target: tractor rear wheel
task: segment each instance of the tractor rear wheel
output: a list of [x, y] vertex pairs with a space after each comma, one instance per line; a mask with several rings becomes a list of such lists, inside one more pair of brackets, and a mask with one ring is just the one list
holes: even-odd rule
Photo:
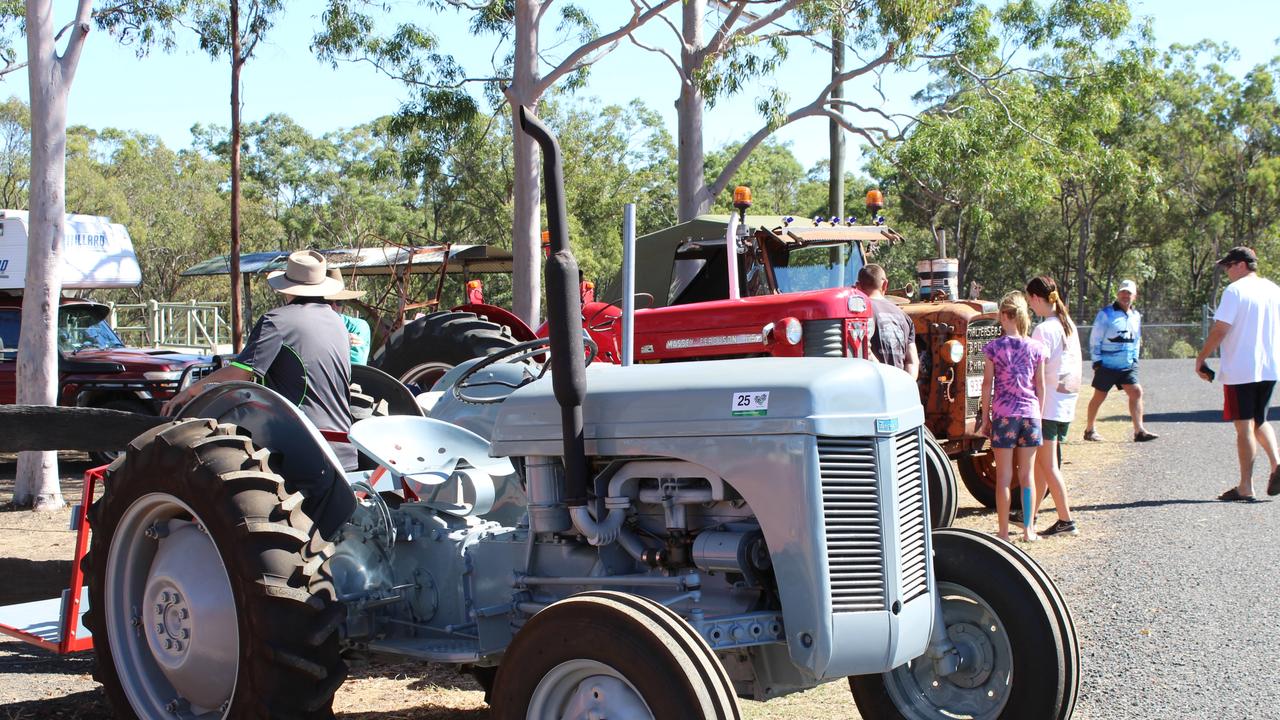
[[103, 497], [91, 507], [92, 542], [84, 562], [89, 588], [89, 608], [84, 620], [94, 636], [97, 680], [101, 682], [117, 717], [145, 719], [167, 717], [309, 720], [332, 717], [332, 697], [347, 673], [340, 657], [337, 630], [345, 614], [335, 598], [324, 564], [333, 547], [319, 536], [302, 507], [302, 495], [286, 491], [283, 479], [269, 469], [269, 452], [258, 449], [232, 425], [197, 419], [163, 425], [135, 439], [109, 470]]
[[[979, 452], [962, 454], [956, 458], [961, 478], [966, 488], [979, 503], [990, 509], [995, 509], [996, 469], [994, 451], [988, 446]], [[1015, 478], [1011, 493], [1011, 509], [1021, 509], [1020, 496], [1016, 482], [1016, 464], [1015, 466]], [[1048, 493], [1046, 488], [1046, 498]]]
[[925, 430], [925, 457], [928, 485], [928, 493], [931, 527], [935, 529], [949, 527], [954, 523], [958, 510], [958, 483], [955, 471], [945, 452], [931, 433]]
[[1010, 544], [969, 532], [943, 528], [934, 534], [934, 568], [946, 631], [964, 659], [960, 669], [947, 676], [936, 674], [933, 661], [925, 655], [884, 674], [849, 678], [854, 701], [865, 720], [925, 720], [942, 717], [967, 717], [979, 720], [1068, 717], [1075, 699], [1079, 673], [1079, 654], [1070, 615], [1055, 588], [1046, 593], [1047, 576], [1030, 570], [1035, 562]]
[[502, 720], [538, 720], [551, 717], [688, 718], [692, 720], [738, 720], [740, 713], [731, 683], [720, 662], [703, 639], [674, 612], [646, 598], [613, 592], [590, 592], [559, 601], [534, 616], [518, 634], [504, 656], [493, 689], [493, 717]]
[[423, 390], [429, 390], [434, 383], [450, 369], [462, 362], [514, 346], [518, 342], [502, 326], [480, 318], [473, 313], [455, 312], [439, 312], [409, 323], [392, 333], [386, 342], [370, 360], [370, 365], [398, 379], [406, 385], [414, 384]]

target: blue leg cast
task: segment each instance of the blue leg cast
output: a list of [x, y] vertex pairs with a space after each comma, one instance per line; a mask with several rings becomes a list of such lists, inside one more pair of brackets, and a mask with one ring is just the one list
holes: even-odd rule
[[1032, 500], [1033, 496], [1032, 489], [1025, 486], [1022, 490], [1022, 506], [1024, 527], [1030, 529], [1034, 523], [1033, 513], [1034, 509]]

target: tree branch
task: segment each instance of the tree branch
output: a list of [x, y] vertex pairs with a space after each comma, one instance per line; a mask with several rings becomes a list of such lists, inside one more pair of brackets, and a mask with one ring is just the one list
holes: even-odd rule
[[564, 76], [580, 68], [583, 61], [596, 53], [596, 51], [616, 43], [622, 38], [631, 34], [635, 29], [680, 0], [664, 0], [642, 12], [643, 4], [632, 0], [633, 14], [630, 20], [612, 32], [583, 45], [563, 60], [560, 64], [539, 80], [534, 89], [534, 97], [539, 96], [546, 92], [552, 84]]
[[58, 61], [62, 71], [64, 89], [70, 87], [88, 34], [91, 30], [90, 21], [92, 17], [92, 0], [78, 0], [77, 9], [74, 24], [75, 30], [69, 39], [67, 47]]
[[649, 52], [658, 54], [667, 59], [681, 77], [682, 83], [686, 81], [683, 71], [679, 62], [676, 58], [664, 49], [644, 44], [637, 40], [634, 35], [628, 36], [632, 43], [641, 49]]
[[701, 58], [720, 54], [732, 39], [753, 34], [758, 30], [774, 22], [799, 5], [799, 0], [787, 0], [766, 15], [760, 16], [738, 29], [733, 31], [733, 26], [741, 16], [749, 0], [739, 0], [739, 4], [731, 11], [710, 41], [701, 52]]

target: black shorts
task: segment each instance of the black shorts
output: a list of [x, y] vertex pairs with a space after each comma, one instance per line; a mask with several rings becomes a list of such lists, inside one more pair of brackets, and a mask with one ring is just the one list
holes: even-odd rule
[[1276, 383], [1275, 381], [1261, 381], [1257, 382], [1231, 385], [1224, 385], [1224, 420], [1231, 421], [1252, 419], [1257, 427], [1266, 422], [1270, 399]]
[[1120, 388], [1127, 385], [1138, 385], [1136, 366], [1123, 370], [1116, 370], [1099, 366], [1095, 370], [1091, 385], [1096, 389], [1107, 393], [1114, 388]]

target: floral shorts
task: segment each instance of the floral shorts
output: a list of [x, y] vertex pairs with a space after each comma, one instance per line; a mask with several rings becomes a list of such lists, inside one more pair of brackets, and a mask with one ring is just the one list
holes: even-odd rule
[[1007, 449], [1018, 447], [1039, 447], [1042, 443], [1041, 419], [1037, 418], [1017, 417], [996, 417], [993, 421], [991, 442], [993, 447]]

